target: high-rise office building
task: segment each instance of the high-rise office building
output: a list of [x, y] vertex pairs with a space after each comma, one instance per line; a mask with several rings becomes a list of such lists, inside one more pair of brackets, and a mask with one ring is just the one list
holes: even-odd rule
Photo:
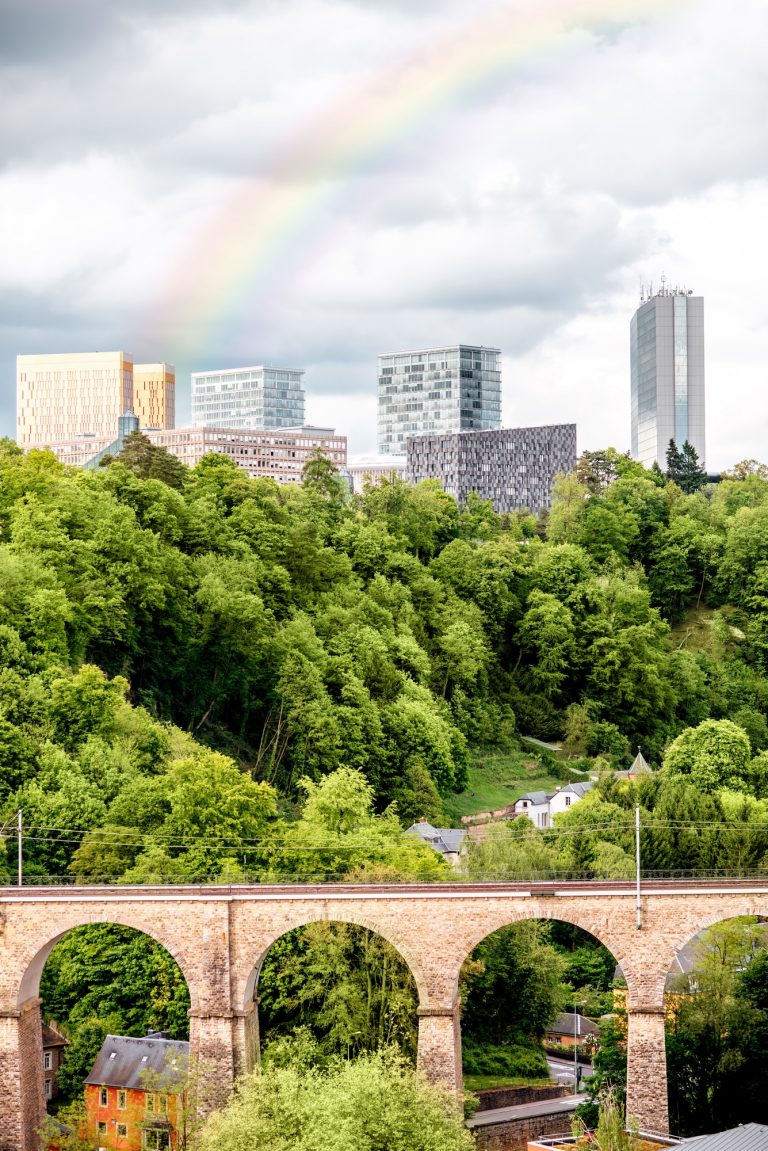
[[297, 370], [258, 366], [192, 373], [192, 425], [198, 427], [272, 429], [304, 426], [304, 393], [302, 386], [303, 370]]
[[141, 428], [171, 429], [175, 427], [175, 370], [172, 365], [163, 363], [133, 365], [133, 413], [138, 417]]
[[79, 437], [108, 441], [113, 440], [118, 419], [126, 412], [135, 412], [142, 424], [163, 428], [174, 427], [175, 372], [168, 364], [134, 365], [132, 356], [124, 352], [113, 352], [22, 355], [17, 356], [17, 442], [24, 447], [41, 446]]
[[378, 449], [380, 453], [399, 456], [406, 455], [406, 440], [409, 435], [432, 432], [479, 431], [498, 429], [501, 423], [501, 354], [499, 349], [465, 344], [419, 351], [388, 353], [379, 356], [378, 392]]
[[17, 356], [17, 441], [20, 446], [44, 446], [50, 442], [77, 435], [113, 436], [119, 416], [132, 406], [133, 372], [132, 357], [122, 352], [22, 355]]
[[704, 300], [681, 288], [669, 288], [663, 282], [660, 291], [643, 292], [640, 305], [631, 321], [631, 448], [633, 457], [649, 466], [655, 461], [664, 469], [669, 441], [673, 440], [680, 449], [686, 440], [695, 448], [701, 463], [705, 462]]

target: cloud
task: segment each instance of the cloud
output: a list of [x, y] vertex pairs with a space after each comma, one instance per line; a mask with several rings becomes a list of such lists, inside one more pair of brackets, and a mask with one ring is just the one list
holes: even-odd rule
[[[766, 34], [763, 0], [741, 0], [737, 19], [719, 0], [661, 6], [661, 15], [602, 34], [572, 31], [565, 50], [533, 58], [502, 81], [436, 103], [432, 114], [405, 109], [389, 136], [315, 177], [300, 162], [357, 111], [374, 81], [382, 92], [405, 63], [434, 56], [450, 36], [502, 3], [488, 0], [470, 10], [463, 0], [78, 0], [0, 0], [0, 89], [4, 166], [0, 171], [0, 303], [8, 304], [0, 333], [0, 422], [13, 431], [14, 357], [18, 351], [121, 347], [139, 356], [177, 361], [182, 417], [189, 370], [263, 360], [306, 367], [312, 419], [348, 427], [354, 451], [374, 450], [376, 354], [386, 349], [462, 341], [499, 345], [504, 352], [505, 422], [579, 421], [582, 446], [628, 443], [628, 329], [640, 279], [657, 279], [661, 270], [705, 294], [711, 467], [762, 454], [766, 308], [755, 249], [768, 209]], [[238, 193], [264, 185], [278, 210], [295, 191], [301, 209], [294, 224], [269, 237], [280, 251], [277, 271], [256, 289], [218, 290], [208, 230], [226, 230]], [[169, 285], [185, 275], [211, 281], [213, 305], [231, 299], [218, 330], [192, 363], [182, 328], [151, 334], [151, 321]], [[515, 0], [524, 16], [539, 0]]]

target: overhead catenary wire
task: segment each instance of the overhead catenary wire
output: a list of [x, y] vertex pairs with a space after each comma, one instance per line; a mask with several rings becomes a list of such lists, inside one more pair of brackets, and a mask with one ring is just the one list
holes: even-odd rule
[[[80, 846], [87, 836], [104, 836], [104, 842], [126, 847], [142, 847], [147, 841], [170, 848], [184, 848], [209, 845], [219, 850], [305, 852], [359, 851], [368, 847], [377, 851], [395, 850], [425, 842], [421, 837], [402, 832], [397, 839], [386, 841], [355, 838], [360, 832], [350, 833], [348, 842], [338, 838], [311, 842], [291, 842], [282, 834], [247, 837], [188, 832], [169, 834], [161, 831], [125, 828], [126, 835], [115, 844], [113, 833], [100, 826], [88, 828], [64, 828], [33, 824], [17, 831], [25, 843], [46, 843], [64, 846]], [[631, 838], [635, 832], [633, 815], [629, 813], [626, 821], [605, 823], [571, 824], [565, 827], [515, 828], [512, 820], [506, 829], [499, 823], [480, 824], [466, 830], [494, 830], [493, 845], [505, 843], [529, 844], [539, 838], [546, 839], [591, 835], [624, 835]], [[641, 821], [640, 834], [658, 830], [703, 832], [712, 831], [745, 835], [768, 834], [768, 823], [709, 821], [656, 820], [651, 817]], [[470, 841], [479, 847], [490, 841], [484, 836], [476, 838], [469, 836]], [[0, 834], [10, 835], [10, 829], [1, 829]]]

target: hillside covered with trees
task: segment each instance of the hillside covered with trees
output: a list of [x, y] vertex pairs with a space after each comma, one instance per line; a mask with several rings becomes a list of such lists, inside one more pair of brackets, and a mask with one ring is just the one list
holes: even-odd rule
[[[301, 776], [315, 781], [341, 766], [360, 770], [370, 782], [378, 811], [396, 801], [401, 819], [441, 816], [441, 798], [463, 786], [470, 747], [510, 742], [516, 730], [543, 738], [570, 737], [575, 748], [621, 762], [637, 743], [658, 763], [668, 742], [708, 718], [730, 719], [746, 731], [755, 752], [768, 745], [768, 608], [765, 601], [768, 482], [756, 468], [692, 495], [611, 451], [582, 458], [579, 473], [560, 479], [548, 523], [524, 514], [500, 517], [479, 501], [462, 510], [433, 483], [383, 485], [352, 501], [327, 460], [313, 460], [301, 488], [250, 479], [230, 460], [211, 454], [195, 470], [173, 469], [167, 479], [142, 478], [119, 460], [96, 475], [63, 468], [49, 453], [22, 454], [9, 442], [0, 451], [0, 752], [4, 764], [0, 800], [6, 820], [21, 805], [37, 826], [89, 830], [130, 809], [157, 826], [158, 812], [123, 795], [140, 778], [174, 777], [170, 789], [194, 787], [175, 764], [201, 756], [200, 744], [229, 756], [254, 779], [292, 800]], [[691, 651], [675, 626], [695, 607], [709, 609], [709, 644]], [[71, 851], [33, 846], [29, 866], [50, 874], [66, 872]], [[270, 800], [263, 787], [249, 827], [271, 817]]]
[[[581, 767], [601, 773], [594, 792], [544, 832], [520, 818], [471, 848], [466, 866], [469, 877], [504, 878], [550, 872], [624, 876], [633, 866], [633, 811], [642, 808], [645, 869], [754, 869], [768, 859], [768, 475], [750, 461], [713, 486], [681, 470], [676, 483], [611, 451], [583, 454], [576, 473], [559, 478], [550, 514], [499, 516], [478, 499], [461, 509], [435, 484], [385, 483], [353, 498], [321, 455], [308, 464], [301, 487], [251, 479], [230, 460], [212, 454], [190, 472], [141, 441], [97, 474], [67, 469], [46, 452], [23, 454], [8, 441], [0, 447], [0, 764], [0, 873], [15, 869], [15, 812], [23, 810], [25, 876], [123, 882], [312, 878], [444, 878], [449, 872], [429, 846], [402, 839], [402, 828], [423, 815], [440, 824], [446, 799], [463, 789], [477, 749], [514, 748], [519, 734], [562, 741]], [[384, 946], [351, 929], [324, 925], [313, 938], [281, 941], [279, 963], [265, 965], [261, 994], [266, 1036], [289, 1035], [297, 1009], [324, 1053], [374, 1050], [383, 1035], [412, 1056], [414, 990]], [[498, 1053], [539, 1043], [546, 1022], [576, 988], [604, 996], [612, 978], [610, 957], [554, 926], [488, 941], [467, 970], [464, 994], [467, 1055], [480, 1075]], [[148, 1026], [184, 1033], [186, 991], [153, 948], [106, 926], [68, 937], [50, 958], [43, 991], [47, 1011], [71, 1029], [71, 1088], [107, 1029], [139, 1033]], [[510, 1030], [499, 988], [548, 972], [530, 1016]], [[659, 770], [632, 783], [607, 770], [627, 766], [638, 745]], [[342, 971], [346, 1032], [327, 1003], [329, 970]], [[127, 971], [134, 986], [156, 989], [139, 1007], [120, 998]]]

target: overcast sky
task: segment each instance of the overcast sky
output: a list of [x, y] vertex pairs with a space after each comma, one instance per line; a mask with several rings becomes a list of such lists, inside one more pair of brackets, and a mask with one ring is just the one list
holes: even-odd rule
[[767, 461], [768, 262], [768, 1], [674, 0], [630, 8], [620, 0], [287, 0], [0, 0], [0, 434], [14, 435], [16, 353], [124, 349], [138, 360], [167, 359], [177, 367], [177, 424], [189, 420], [189, 371], [266, 362], [306, 368], [307, 418], [348, 434], [350, 455], [375, 452], [377, 352], [458, 342], [489, 344], [503, 349], [504, 426], [577, 421], [580, 449], [629, 445], [629, 323], [643, 282], [683, 284], [705, 299], [708, 468], [720, 469], [750, 455]]

